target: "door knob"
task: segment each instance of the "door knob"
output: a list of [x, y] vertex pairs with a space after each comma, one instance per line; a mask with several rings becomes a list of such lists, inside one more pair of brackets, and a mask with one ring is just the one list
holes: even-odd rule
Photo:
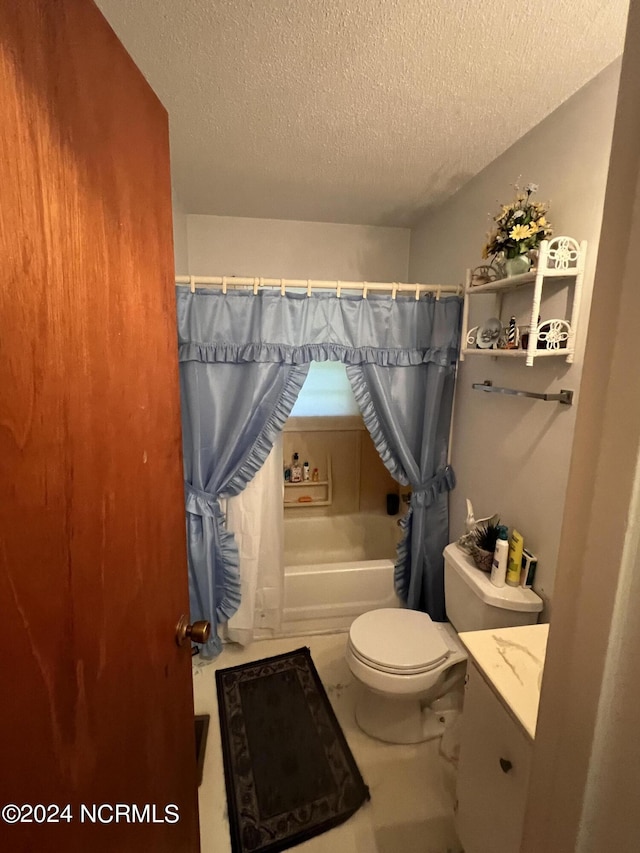
[[190, 641], [200, 644], [206, 643], [211, 635], [211, 626], [209, 621], [197, 621], [190, 625], [188, 619], [183, 613], [180, 618], [176, 627], [176, 642], [181, 647], [185, 642]]

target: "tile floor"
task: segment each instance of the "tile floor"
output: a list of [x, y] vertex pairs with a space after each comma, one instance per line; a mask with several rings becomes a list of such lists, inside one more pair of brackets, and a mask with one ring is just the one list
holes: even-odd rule
[[461, 853], [453, 823], [455, 768], [440, 752], [440, 740], [409, 746], [384, 744], [365, 735], [356, 725], [354, 714], [355, 695], [358, 688], [344, 660], [346, 633], [259, 641], [246, 649], [230, 644], [216, 661], [206, 666], [194, 665], [194, 694], [196, 714], [211, 714], [202, 785], [199, 790], [199, 801], [202, 853], [230, 853], [230, 844], [214, 675], [215, 670], [307, 646], [371, 795], [371, 800], [344, 824], [293, 848], [301, 853], [451, 853]]

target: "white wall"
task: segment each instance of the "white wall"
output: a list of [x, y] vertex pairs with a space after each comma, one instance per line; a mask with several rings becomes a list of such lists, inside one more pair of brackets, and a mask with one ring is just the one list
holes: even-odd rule
[[[457, 487], [451, 494], [451, 535], [453, 539], [463, 532], [466, 496], [472, 500], [477, 517], [499, 512], [503, 521], [523, 533], [525, 544], [539, 556], [536, 590], [548, 600], [552, 594], [577, 405], [571, 408], [552, 403], [473, 392], [472, 383], [491, 379], [495, 385], [537, 391], [579, 389], [587, 322], [602, 215], [620, 68], [615, 62], [479, 174], [448, 201], [432, 212], [412, 231], [409, 274], [412, 281], [463, 282], [465, 268], [481, 264], [481, 252], [490, 221], [487, 213], [496, 213], [499, 203], [510, 200], [517, 177], [540, 184], [538, 200], [551, 200], [549, 216], [556, 234], [567, 234], [590, 243], [575, 363], [571, 366], [560, 360], [541, 360], [528, 369], [525, 364], [470, 357], [460, 365], [456, 402], [452, 461], [457, 477]], [[472, 325], [495, 313], [493, 296], [476, 297]], [[557, 316], [557, 305], [543, 305], [542, 319]]]
[[409, 229], [296, 221], [198, 215], [189, 215], [187, 219], [188, 237], [189, 275], [223, 275], [352, 280], [407, 281], [410, 233]]
[[187, 233], [187, 214], [180, 200], [174, 192], [172, 192], [173, 222], [174, 255], [175, 263], [175, 271], [176, 275], [188, 274], [188, 256]]

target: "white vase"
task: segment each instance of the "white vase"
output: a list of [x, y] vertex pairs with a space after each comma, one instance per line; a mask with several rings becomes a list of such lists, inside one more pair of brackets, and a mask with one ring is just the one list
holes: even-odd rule
[[511, 277], [528, 272], [530, 268], [531, 262], [528, 256], [522, 254], [514, 257], [505, 259], [504, 265], [507, 277]]

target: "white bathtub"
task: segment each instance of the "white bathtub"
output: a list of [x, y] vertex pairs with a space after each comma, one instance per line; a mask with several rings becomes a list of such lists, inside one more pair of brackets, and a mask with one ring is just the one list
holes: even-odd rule
[[284, 574], [284, 599], [282, 631], [287, 634], [348, 630], [355, 617], [371, 609], [400, 606], [394, 590], [393, 577], [396, 544], [400, 535], [396, 517], [367, 514], [308, 518], [288, 517], [284, 520], [285, 565]]

